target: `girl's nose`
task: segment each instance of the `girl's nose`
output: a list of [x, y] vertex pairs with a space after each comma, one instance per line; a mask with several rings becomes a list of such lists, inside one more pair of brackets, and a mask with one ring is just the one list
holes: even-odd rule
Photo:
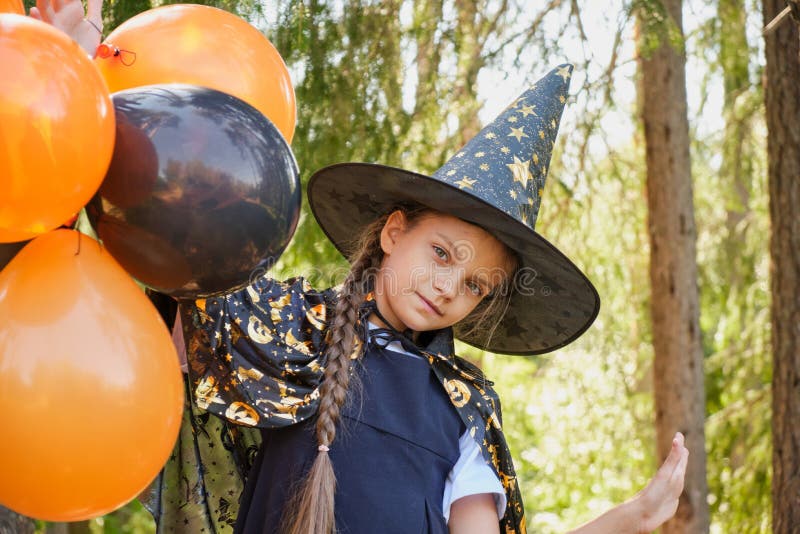
[[441, 295], [448, 298], [452, 298], [458, 287], [458, 275], [450, 268], [445, 268], [443, 269], [438, 269], [434, 272], [433, 281], [434, 290]]

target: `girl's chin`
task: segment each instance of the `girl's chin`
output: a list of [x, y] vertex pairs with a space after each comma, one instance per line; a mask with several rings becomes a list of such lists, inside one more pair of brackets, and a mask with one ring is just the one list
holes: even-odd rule
[[421, 312], [418, 317], [401, 318], [406, 328], [416, 332], [420, 332], [440, 329], [442, 326], [438, 322], [429, 320], [429, 318], [423, 317]]

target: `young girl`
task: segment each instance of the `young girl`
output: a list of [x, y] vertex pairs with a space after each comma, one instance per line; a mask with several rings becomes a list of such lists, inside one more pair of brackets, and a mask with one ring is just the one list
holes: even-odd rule
[[[499, 421], [499, 404], [489, 384], [478, 370], [453, 355], [451, 325], [485, 302], [484, 317], [507, 306], [508, 285], [518, 261], [516, 254], [482, 228], [452, 216], [426, 208], [394, 210], [367, 227], [343, 288], [316, 293], [302, 279], [281, 283], [261, 278], [246, 288], [222, 298], [197, 301], [199, 324], [190, 347], [190, 362], [198, 385], [195, 392], [199, 406], [235, 422], [267, 428], [242, 499], [235, 532], [328, 533], [334, 523], [340, 532], [365, 533], [446, 532], [463, 533], [525, 532], [522, 503]], [[670, 456], [653, 481], [640, 495], [574, 532], [649, 532], [674, 513], [681, 490], [687, 455], [678, 434]], [[357, 388], [348, 387], [354, 378], [360, 381]]]
[[[309, 534], [348, 533], [480, 533], [525, 531], [523, 505], [503, 432], [498, 398], [479, 369], [454, 355], [453, 338], [499, 353], [530, 355], [561, 348], [581, 335], [595, 318], [600, 304], [595, 289], [576, 266], [534, 230], [549, 161], [572, 70], [566, 64], [552, 71], [526, 92], [432, 176], [371, 164], [339, 164], [320, 170], [309, 181], [309, 201], [315, 217], [331, 241], [351, 258], [351, 268], [341, 288], [315, 291], [301, 278], [280, 283], [261, 275], [246, 287], [224, 295], [183, 304], [190, 380], [193, 406], [175, 452], [150, 494], [160, 531], [198, 532], [224, 530], [233, 522], [236, 532]], [[682, 488], [688, 453], [678, 433], [671, 452], [652, 481], [639, 495], [574, 531], [603, 533], [650, 532], [674, 514]], [[39, 0], [39, 17], [55, 22], [78, 0], [68, 0], [53, 8]], [[73, 17], [73, 29], [87, 26]], [[239, 482], [247, 478], [241, 500]]]

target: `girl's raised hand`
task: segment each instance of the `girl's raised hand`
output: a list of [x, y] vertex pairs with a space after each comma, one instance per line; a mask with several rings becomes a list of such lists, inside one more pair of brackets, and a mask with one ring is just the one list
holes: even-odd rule
[[652, 532], [675, 514], [684, 485], [684, 477], [687, 466], [689, 452], [684, 445], [684, 437], [679, 431], [674, 437], [670, 453], [656, 474], [646, 487], [635, 498], [641, 507], [642, 522], [638, 532]]
[[37, 0], [36, 7], [31, 7], [30, 16], [41, 21], [48, 23], [66, 33], [93, 57], [102, 38], [102, 0], [88, 0], [88, 7], [85, 13], [81, 0]]
[[639, 534], [652, 532], [675, 514], [684, 485], [684, 476], [686, 471], [689, 451], [684, 445], [684, 435], [676, 432], [670, 453], [656, 474], [646, 487], [633, 498], [571, 532], [571, 534]]

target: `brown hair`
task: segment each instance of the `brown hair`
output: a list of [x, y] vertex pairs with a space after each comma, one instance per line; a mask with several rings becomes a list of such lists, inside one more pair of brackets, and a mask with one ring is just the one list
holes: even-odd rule
[[[359, 308], [370, 291], [383, 258], [380, 240], [381, 231], [392, 212], [399, 210], [404, 212], [408, 223], [411, 227], [425, 217], [438, 212], [423, 206], [399, 206], [389, 211], [364, 228], [358, 237], [350, 257], [351, 267], [342, 287], [334, 309], [325, 350], [327, 361], [322, 382], [319, 389], [319, 404], [316, 426], [316, 435], [319, 448], [316, 458], [302, 486], [285, 509], [282, 532], [289, 534], [328, 534], [335, 531], [334, 502], [336, 480], [328, 450], [335, 437], [341, 407], [344, 403], [350, 383], [350, 366], [352, 359], [359, 357], [364, 349], [358, 337]], [[507, 307], [511, 285], [507, 278], [464, 321], [472, 333], [488, 319]], [[518, 266], [516, 255], [507, 247], [509, 255]], [[496, 327], [496, 323], [490, 330], [490, 337]]]

